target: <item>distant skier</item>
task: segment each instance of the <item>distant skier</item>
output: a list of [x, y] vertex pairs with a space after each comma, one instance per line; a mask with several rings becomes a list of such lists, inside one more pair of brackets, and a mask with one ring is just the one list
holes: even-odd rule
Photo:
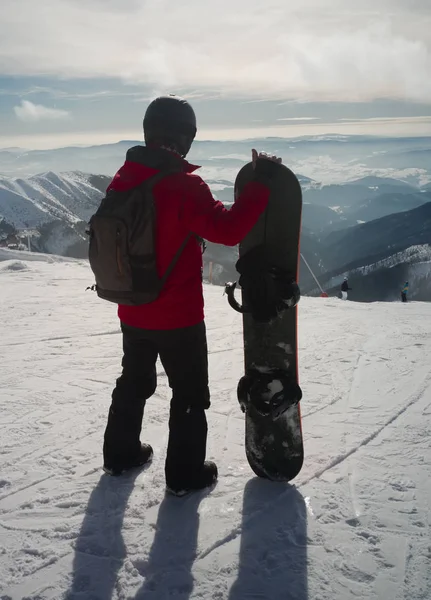
[[247, 185], [230, 210], [214, 199], [208, 186], [194, 171], [198, 168], [185, 160], [196, 133], [196, 119], [194, 111], [187, 101], [174, 95], [156, 98], [149, 104], [143, 121], [145, 144], [128, 149], [125, 162], [107, 188], [111, 196], [117, 194], [119, 203], [126, 193], [161, 171], [172, 171], [155, 184], [153, 192], [156, 218], [155, 247], [159, 276], [167, 272], [177, 252], [178, 257], [157, 299], [147, 304], [133, 305], [119, 304], [118, 311], [123, 337], [122, 373], [113, 392], [103, 444], [104, 470], [111, 475], [119, 475], [126, 470], [144, 465], [152, 458], [153, 450], [149, 444], [140, 444], [140, 434], [146, 401], [155, 393], [157, 383], [156, 362], [159, 356], [167, 375], [172, 392], [165, 474], [167, 491], [179, 495], [210, 486], [216, 481], [218, 473], [215, 463], [206, 460], [207, 422], [205, 411], [210, 405], [210, 393], [208, 385], [208, 358], [202, 283], [202, 252], [199, 238], [234, 247], [247, 235], [265, 209], [269, 198], [269, 184], [282, 159], [252, 150], [252, 159], [255, 169], [255, 179]]
[[348, 279], [349, 278], [345, 277], [341, 285], [341, 295], [343, 300], [347, 300], [348, 296], [348, 294], [347, 292], [352, 290], [353, 289], [349, 287], [348, 283]]
[[406, 281], [401, 291], [401, 301], [403, 302], [407, 302], [407, 296], [409, 288], [409, 283], [407, 282]]

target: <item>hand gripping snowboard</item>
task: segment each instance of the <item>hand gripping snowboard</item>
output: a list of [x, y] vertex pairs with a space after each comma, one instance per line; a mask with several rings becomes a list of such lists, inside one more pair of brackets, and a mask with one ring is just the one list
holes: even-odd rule
[[[245, 445], [248, 462], [256, 475], [276, 481], [290, 481], [299, 474], [303, 463], [303, 446], [300, 405], [302, 393], [298, 383], [297, 338], [297, 305], [300, 295], [297, 284], [302, 205], [301, 187], [295, 175], [284, 165], [279, 165], [276, 176], [271, 180], [271, 191], [268, 206], [254, 227], [239, 245], [239, 259], [236, 265], [242, 293], [242, 306], [234, 298], [235, 283], [226, 284], [226, 291], [230, 305], [243, 314], [244, 360], [245, 373], [238, 385], [238, 399], [245, 416]], [[253, 179], [254, 173], [251, 162], [240, 170], [235, 182], [235, 199], [246, 183]]]

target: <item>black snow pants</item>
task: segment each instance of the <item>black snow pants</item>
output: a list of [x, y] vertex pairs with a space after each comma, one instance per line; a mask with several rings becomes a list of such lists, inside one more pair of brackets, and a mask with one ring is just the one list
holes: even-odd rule
[[146, 400], [154, 394], [157, 385], [156, 362], [159, 356], [167, 376], [172, 393], [170, 408], [168, 445], [165, 466], [166, 483], [170, 486], [180, 487], [183, 481], [200, 470], [205, 460], [207, 437], [207, 423], [205, 411], [210, 405], [210, 396], [208, 384], [208, 356], [205, 322], [195, 326], [172, 330], [145, 330], [121, 324], [123, 339], [122, 375], [117, 379], [112, 396], [104, 438], [103, 452], [105, 464], [121, 466], [140, 451], [140, 436]]

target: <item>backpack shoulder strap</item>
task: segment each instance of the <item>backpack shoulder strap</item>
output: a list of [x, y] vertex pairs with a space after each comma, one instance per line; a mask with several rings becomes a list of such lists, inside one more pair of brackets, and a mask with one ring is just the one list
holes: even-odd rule
[[[166, 176], [180, 171], [179, 170], [171, 168], [160, 171], [143, 182], [140, 187], [142, 187], [151, 206], [154, 206], [153, 187]], [[171, 262], [164, 273], [161, 278], [161, 286], [163, 286], [171, 273], [184, 249], [193, 234], [189, 232], [181, 244], [174, 256]]]
[[193, 233], [189, 232], [178, 249], [171, 262], [167, 268], [161, 279], [162, 286], [164, 284], [171, 273], [177, 262], [185, 247], [190, 239]]
[[166, 169], [158, 172], [142, 182], [139, 187], [147, 192], [152, 194], [152, 191], [155, 185], [164, 178], [171, 174], [172, 174], [178, 171], [171, 169]]

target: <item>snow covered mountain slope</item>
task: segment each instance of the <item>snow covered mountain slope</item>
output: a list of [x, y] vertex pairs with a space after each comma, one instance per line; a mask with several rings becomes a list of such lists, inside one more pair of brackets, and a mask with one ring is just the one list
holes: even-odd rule
[[422, 245], [418, 245], [412, 246], [401, 252], [399, 252], [392, 256], [380, 261], [373, 265], [367, 265], [357, 270], [365, 274], [366, 274], [382, 267], [386, 267], [391, 268], [399, 264], [406, 263], [414, 264], [419, 263], [431, 263], [431, 244], [424, 244]]
[[[352, 288], [351, 299], [358, 301], [372, 302], [377, 301], [393, 301], [399, 299], [400, 290], [405, 281], [409, 281], [410, 286], [409, 293], [410, 300], [431, 301], [431, 244], [421, 244], [411, 246], [401, 251], [380, 260], [363, 258], [359, 267], [357, 262], [320, 276], [320, 283], [324, 290], [331, 295], [338, 295], [343, 278], [347, 276], [349, 280], [349, 284]], [[312, 295], [320, 295], [320, 289], [315, 284], [305, 288], [306, 293]]]
[[48, 172], [25, 179], [19, 178], [0, 178], [0, 213], [4, 219], [18, 228], [35, 227], [53, 220], [58, 219], [70, 224], [87, 220], [95, 210], [102, 196], [101, 190], [92, 183], [93, 176], [81, 172], [59, 173]]
[[165, 496], [163, 472], [170, 391], [163, 370], [159, 365], [157, 392], [147, 405], [142, 438], [153, 444], [156, 454], [150, 468], [116, 480], [101, 473], [101, 448], [111, 389], [120, 370], [121, 342], [115, 306], [103, 302], [85, 288], [93, 279], [86, 263], [41, 255], [31, 263], [25, 254], [2, 252], [0, 267], [0, 300], [3, 313], [0, 382], [0, 598], [16, 600], [126, 600], [355, 600], [425, 600], [431, 598], [431, 453], [429, 440], [431, 432], [431, 304], [364, 304], [317, 298], [302, 298], [299, 308], [299, 366], [304, 396], [302, 404], [306, 459], [301, 473], [291, 485], [276, 484], [254, 478], [244, 455], [244, 420], [234, 393], [242, 370], [241, 316], [230, 309], [219, 287], [205, 287], [212, 399], [209, 411], [209, 456], [219, 462], [220, 480], [212, 492], [179, 499]]

